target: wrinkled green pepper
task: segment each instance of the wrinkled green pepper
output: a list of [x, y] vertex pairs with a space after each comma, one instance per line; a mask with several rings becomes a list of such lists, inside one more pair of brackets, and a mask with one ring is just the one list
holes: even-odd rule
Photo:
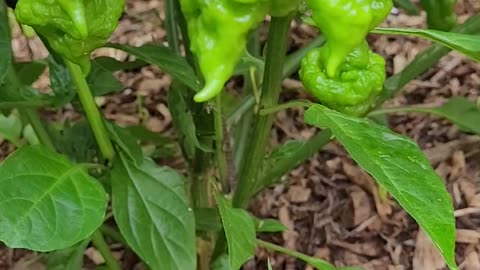
[[328, 40], [323, 47], [311, 51], [303, 60], [301, 65], [300, 76], [306, 89], [314, 95], [322, 103], [336, 110], [350, 115], [361, 116], [365, 114], [375, 102], [377, 96], [382, 89], [385, 78], [385, 62], [383, 58], [370, 50], [365, 40], [367, 33], [381, 23], [389, 13], [393, 5], [392, 0], [306, 0], [307, 5], [312, 11], [312, 18], [316, 25]]
[[70, 61], [80, 66], [85, 74], [88, 74], [90, 67], [90, 53], [94, 50], [104, 45], [117, 26], [120, 17], [123, 11], [125, 4], [125, 0], [19, 0], [15, 10], [18, 21], [23, 24], [29, 25], [48, 41], [49, 45], [58, 53]]
[[325, 72], [325, 67], [323, 60], [324, 56], [322, 55], [325, 51], [321, 48], [311, 50], [302, 61], [300, 73], [304, 86], [308, 90], [325, 105], [331, 108], [346, 114], [357, 116], [361, 116], [370, 110], [382, 88], [386, 76], [385, 69], [385, 60], [379, 55], [372, 52], [368, 47], [367, 43], [363, 42], [360, 46], [358, 46], [347, 56], [338, 69], [339, 76], [333, 77], [329, 77]]
[[429, 28], [438, 30], [447, 31], [451, 30], [457, 23], [457, 17], [455, 11], [456, 0], [421, 0], [421, 4], [427, 13], [427, 19]]
[[190, 48], [197, 58], [201, 72], [205, 80], [205, 87], [195, 95], [194, 100], [198, 102], [204, 102], [213, 98], [223, 89], [224, 85], [232, 75], [236, 65], [244, 53], [249, 32], [257, 26], [269, 12], [273, 16], [286, 16], [297, 10], [300, 0], [180, 0], [182, 11], [187, 21], [189, 36], [191, 43]]

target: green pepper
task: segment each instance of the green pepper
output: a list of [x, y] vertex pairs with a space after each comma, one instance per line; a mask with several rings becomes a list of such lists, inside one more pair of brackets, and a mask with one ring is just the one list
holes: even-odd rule
[[451, 30], [457, 23], [457, 17], [455, 11], [456, 0], [421, 0], [421, 4], [427, 13], [427, 19], [429, 28], [438, 30], [447, 31]]
[[389, 13], [393, 5], [392, 0], [306, 0], [308, 6], [312, 11], [312, 18], [316, 25], [326, 37], [327, 41], [325, 45], [326, 57], [325, 61], [327, 74], [331, 77], [336, 76], [338, 68], [348, 54], [364, 40], [369, 31], [382, 22]]
[[355, 48], [345, 59], [338, 68], [339, 76], [333, 78], [328, 76], [325, 71], [324, 56], [326, 52], [324, 47], [311, 50], [302, 61], [301, 65], [300, 76], [306, 89], [316, 97], [323, 104], [333, 109], [346, 114], [357, 116], [361, 116], [370, 110], [375, 103], [377, 97], [382, 90], [384, 81], [386, 76], [385, 69], [385, 60], [379, 55], [372, 52], [368, 47], [367, 43], [364, 41], [361, 45]]
[[23, 24], [29, 25], [38, 33], [46, 39], [51, 47], [58, 53], [70, 61], [80, 66], [85, 74], [89, 73], [90, 67], [90, 55], [92, 51], [104, 45], [117, 26], [120, 17], [124, 8], [125, 0], [19, 0], [15, 10], [18, 21]]
[[368, 32], [382, 22], [389, 13], [393, 5], [392, 0], [307, 0], [307, 5], [312, 11], [312, 18], [316, 25], [328, 40], [323, 47], [310, 51], [301, 63], [300, 77], [306, 89], [314, 95], [322, 103], [337, 111], [356, 116], [362, 116], [374, 105], [376, 98], [382, 89], [385, 78], [385, 60], [379, 55], [371, 52], [365, 39]]
[[196, 56], [199, 64], [200, 70], [205, 80], [205, 85], [203, 89], [195, 95], [194, 100], [198, 102], [208, 101], [217, 95], [223, 88], [225, 83], [231, 76], [237, 63], [244, 53], [249, 31], [260, 23], [269, 10], [269, 0], [180, 0], [181, 8], [188, 25], [188, 32], [191, 43], [191, 50]]

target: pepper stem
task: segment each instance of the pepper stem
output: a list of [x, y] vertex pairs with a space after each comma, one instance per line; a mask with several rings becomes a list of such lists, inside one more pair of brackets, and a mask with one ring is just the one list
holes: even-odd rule
[[99, 110], [95, 102], [94, 98], [86, 81], [79, 66], [73, 63], [66, 59], [64, 59], [68, 69], [77, 87], [77, 92], [81, 103], [83, 107], [97, 142], [99, 146], [101, 152], [104, 158], [108, 160], [113, 160], [115, 153], [114, 149], [107, 132], [106, 128]]
[[[261, 108], [270, 108], [277, 104], [281, 90], [281, 86], [284, 62], [286, 57], [287, 41], [292, 16], [284, 17], [272, 17], [268, 39], [265, 70], [263, 82], [263, 88], [259, 106]], [[248, 204], [249, 200], [256, 185], [255, 181], [258, 181], [258, 175], [266, 153], [266, 149], [273, 122], [273, 115], [257, 115], [254, 118], [254, 127], [252, 133], [252, 140], [245, 150], [244, 161], [239, 172], [239, 181], [234, 196], [233, 203], [234, 207], [240, 207], [245, 208]]]

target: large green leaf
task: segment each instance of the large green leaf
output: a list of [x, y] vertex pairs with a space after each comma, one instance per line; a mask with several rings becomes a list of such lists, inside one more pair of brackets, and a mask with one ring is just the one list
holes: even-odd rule
[[195, 234], [195, 225], [193, 212], [188, 203], [184, 188], [184, 180], [177, 172], [169, 168], [156, 166], [151, 160], [145, 159], [139, 167], [125, 153], [120, 153], [112, 170], [113, 208], [114, 217], [122, 234], [129, 245], [152, 269], [186, 270], [195, 269], [196, 265]]
[[220, 194], [216, 194], [216, 200], [220, 213], [227, 241], [231, 270], [237, 270], [248, 260], [254, 256], [256, 244], [256, 234], [254, 221], [247, 211], [237, 208], [232, 208], [231, 204]]
[[7, 5], [6, 7], [5, 1], [1, 1], [0, 6], [0, 84], [2, 84], [7, 70], [10, 68], [12, 60], [11, 41], [10, 28], [8, 18]]
[[101, 185], [86, 172], [83, 166], [73, 164], [65, 157], [53, 152], [42, 146], [29, 146], [19, 150], [6, 159], [0, 167], [0, 240], [12, 248], [26, 248], [32, 250], [45, 252], [69, 247], [91, 235], [103, 222], [107, 204], [107, 196]]
[[399, 203], [419, 224], [424, 229], [440, 250], [451, 269], [456, 269], [454, 252], [455, 236], [455, 222], [452, 201], [441, 179], [432, 168], [427, 159], [418, 147], [415, 142], [369, 120], [350, 117], [339, 113], [320, 105], [314, 105], [305, 114], [305, 121], [309, 124], [324, 128], [330, 128], [335, 136], [345, 147], [355, 161], [368, 172], [388, 191], [396, 198]]
[[480, 36], [476, 35], [472, 35], [460, 33], [439, 31], [438, 30], [405, 28], [376, 28], [371, 32], [382, 34], [391, 34], [402, 35], [415, 36], [431, 40], [451, 49], [456, 50], [477, 61], [480, 61]]
[[113, 44], [109, 44], [110, 47], [122, 50], [137, 57], [138, 58], [153, 65], [157, 65], [161, 69], [172, 76], [175, 79], [181, 82], [197, 92], [201, 85], [193, 70], [186, 60], [168, 48], [159, 44], [149, 44], [139, 47], [135, 47], [127, 45]]

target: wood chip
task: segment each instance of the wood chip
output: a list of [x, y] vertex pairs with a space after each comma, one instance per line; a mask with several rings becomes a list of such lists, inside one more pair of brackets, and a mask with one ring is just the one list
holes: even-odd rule
[[474, 230], [464, 229], [457, 229], [456, 232], [456, 242], [458, 243], [471, 244], [475, 244], [479, 243], [480, 237], [480, 232]]
[[446, 265], [441, 254], [436, 248], [432, 242], [424, 232], [421, 229], [417, 234], [416, 244], [415, 249], [413, 260], [413, 270], [439, 270], [443, 269]]

